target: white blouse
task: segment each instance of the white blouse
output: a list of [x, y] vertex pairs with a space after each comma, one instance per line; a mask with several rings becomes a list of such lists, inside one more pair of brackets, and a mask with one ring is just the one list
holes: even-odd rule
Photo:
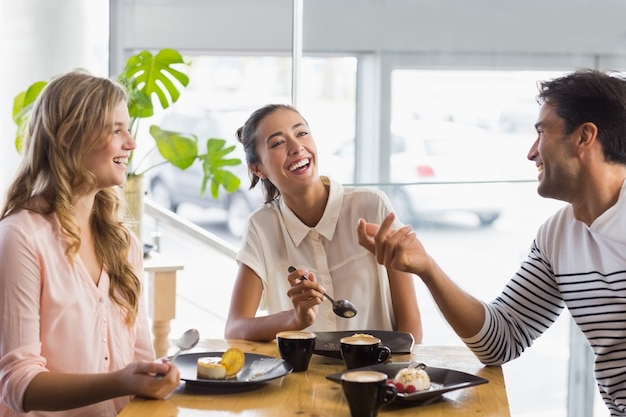
[[[334, 315], [330, 301], [320, 304], [316, 322], [306, 330], [317, 331], [362, 330], [396, 330], [396, 325], [386, 268], [378, 264], [373, 255], [359, 245], [356, 229], [359, 217], [373, 223], [380, 223], [392, 209], [389, 199], [382, 191], [364, 188], [345, 187], [340, 184], [322, 177], [330, 187], [328, 202], [321, 220], [315, 227], [311, 228], [302, 223], [286, 205], [282, 198], [266, 204], [251, 215], [247, 227], [244, 242], [236, 260], [248, 266], [260, 277], [264, 289], [260, 308], [271, 314], [293, 309], [293, 304], [286, 294], [290, 286], [287, 276], [289, 265], [314, 272], [317, 280], [325, 288], [328, 295], [336, 300], [347, 299], [354, 303], [358, 312], [355, 317], [347, 319]], [[396, 222], [395, 227], [401, 227], [402, 223]]]

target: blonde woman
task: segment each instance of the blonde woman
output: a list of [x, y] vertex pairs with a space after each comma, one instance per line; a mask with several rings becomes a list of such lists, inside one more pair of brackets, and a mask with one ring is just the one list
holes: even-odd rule
[[129, 132], [129, 119], [125, 91], [117, 83], [82, 72], [72, 72], [53, 79], [44, 89], [34, 106], [27, 133], [23, 161], [9, 190], [0, 221], [0, 416], [115, 416], [134, 395], [163, 398], [179, 385], [179, 371], [172, 363], [155, 362], [142, 293], [142, 251], [140, 243], [124, 225], [121, 216], [123, 206], [118, 196], [118, 188], [126, 180], [126, 162], [136, 145]]

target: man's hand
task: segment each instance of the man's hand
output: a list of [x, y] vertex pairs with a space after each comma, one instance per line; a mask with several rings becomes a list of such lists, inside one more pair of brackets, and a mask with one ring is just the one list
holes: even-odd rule
[[423, 246], [410, 226], [405, 226], [396, 230], [390, 229], [395, 219], [395, 214], [389, 213], [380, 225], [368, 223], [363, 219], [359, 220], [357, 231], [359, 244], [375, 255], [377, 262], [391, 269], [418, 274], [425, 271], [432, 266], [430, 257], [426, 252]]

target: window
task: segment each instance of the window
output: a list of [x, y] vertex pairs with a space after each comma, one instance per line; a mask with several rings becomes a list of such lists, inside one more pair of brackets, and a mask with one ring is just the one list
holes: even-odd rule
[[[255, 109], [271, 103], [289, 104], [291, 99], [290, 58], [275, 56], [224, 56], [194, 55], [185, 58], [192, 63], [189, 68], [190, 82], [174, 105], [154, 117], [151, 122], [143, 122], [143, 130], [153, 122], [165, 129], [196, 134], [201, 144], [211, 137], [222, 138], [237, 147], [233, 154], [244, 162], [231, 170], [243, 180], [240, 190], [233, 194], [222, 193], [216, 201], [209, 193], [201, 197], [201, 168], [198, 163], [183, 172], [167, 164], [148, 172], [149, 196], [167, 207], [238, 245], [248, 215], [263, 202], [260, 185], [248, 192], [250, 184], [242, 146], [236, 141], [235, 132]], [[339, 148], [354, 143], [356, 68], [356, 57], [308, 57], [303, 60], [301, 80], [302, 84], [300, 111], [309, 124], [317, 143], [320, 161], [320, 172], [344, 182], [351, 182], [353, 178], [354, 154], [348, 157], [348, 162], [340, 164]], [[148, 144], [137, 149], [151, 149]], [[143, 137], [151, 141], [146, 132]]]

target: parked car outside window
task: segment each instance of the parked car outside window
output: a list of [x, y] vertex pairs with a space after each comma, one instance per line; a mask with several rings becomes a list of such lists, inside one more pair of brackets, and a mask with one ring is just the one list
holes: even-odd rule
[[432, 183], [432, 185], [393, 186], [392, 199], [397, 209], [404, 211], [408, 219], [421, 218], [432, 219], [445, 213], [462, 212], [475, 214], [482, 226], [488, 226], [494, 223], [500, 216], [509, 185], [492, 181], [504, 179], [504, 160], [499, 143], [486, 129], [461, 123], [440, 121], [410, 120], [392, 124], [392, 132], [405, 140], [406, 151], [393, 153], [390, 160], [392, 182], [397, 184], [406, 183]]
[[[454, 122], [412, 119], [392, 123], [392, 141], [390, 161], [390, 172], [391, 186], [385, 189], [388, 193], [397, 214], [402, 221], [409, 223], [428, 221], [439, 221], [454, 213], [473, 214], [481, 226], [490, 226], [500, 217], [510, 184], [497, 182], [506, 178], [502, 146], [489, 131], [479, 127]], [[349, 141], [334, 153], [342, 161], [354, 161], [354, 141]]]
[[240, 189], [229, 194], [220, 187], [218, 198], [214, 200], [209, 189], [201, 196], [202, 166], [197, 162], [185, 170], [181, 170], [170, 164], [162, 165], [149, 172], [149, 196], [152, 200], [177, 213], [183, 204], [192, 204], [203, 209], [211, 209], [218, 212], [215, 217], [218, 222], [223, 222], [231, 235], [238, 238], [242, 236], [249, 216], [254, 210], [263, 204], [262, 190], [257, 186], [252, 190], [248, 190], [250, 182], [243, 147], [235, 138], [235, 130], [244, 123], [250, 112], [241, 110], [233, 111], [204, 111], [179, 113], [169, 112], [160, 123], [162, 129], [195, 134], [198, 138], [201, 151], [209, 138], [225, 139], [230, 146], [235, 144], [236, 148], [231, 157], [241, 159], [242, 164], [227, 168], [241, 179]]

